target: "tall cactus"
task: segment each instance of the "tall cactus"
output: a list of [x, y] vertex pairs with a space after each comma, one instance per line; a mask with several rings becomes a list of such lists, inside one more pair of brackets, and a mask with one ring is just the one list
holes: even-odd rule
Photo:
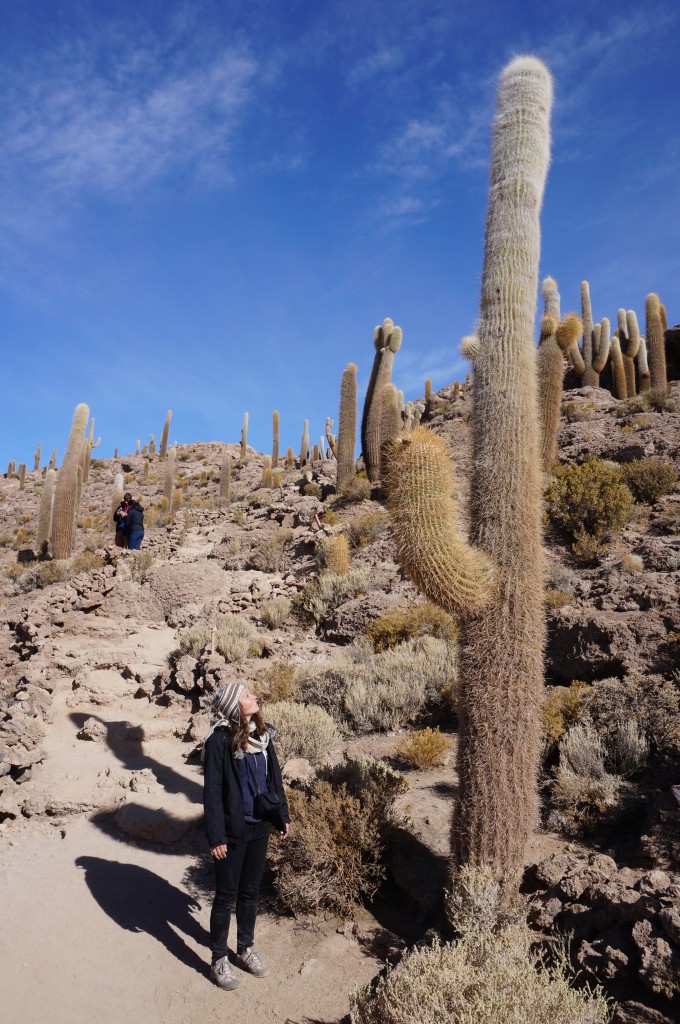
[[614, 397], [624, 401], [627, 397], [627, 384], [622, 352], [620, 345], [618, 328], [611, 339], [610, 352], [610, 358], [612, 370], [613, 390]]
[[229, 504], [230, 500], [231, 464], [231, 456], [228, 450], [224, 450], [220, 472], [220, 504]]
[[[365, 462], [368, 443], [367, 430], [369, 413], [373, 400], [376, 382], [380, 366], [382, 355], [382, 336], [378, 334], [378, 327], [374, 331], [373, 343], [374, 341], [374, 358], [364, 401], [361, 424], [361, 447]], [[332, 444], [331, 447], [337, 459], [337, 454]]]
[[272, 460], [270, 455], [265, 455], [263, 461], [263, 467], [262, 476], [260, 484], [260, 488], [271, 488], [272, 484]]
[[136, 439], [135, 455], [139, 456], [141, 453], [141, 443], [140, 439]]
[[581, 380], [581, 386], [599, 387], [599, 376], [606, 364], [609, 354], [608, 335], [606, 344], [601, 328], [599, 334], [593, 324], [589, 284], [586, 280], [581, 285], [581, 295], [583, 334], [583, 344], [580, 350], [576, 345], [569, 350], [569, 358]]
[[40, 441], [34, 454], [34, 472], [37, 472], [40, 468], [41, 454], [42, 446], [42, 442]]
[[19, 468], [18, 477], [19, 475], [19, 489], [24, 491], [25, 487], [26, 471], [26, 467], [25, 463], [20, 463]]
[[57, 450], [55, 447], [52, 452], [48, 466], [48, 469], [56, 469], [57, 455]]
[[40, 557], [45, 557], [48, 553], [48, 549], [51, 530], [54, 494], [57, 475], [55, 469], [48, 469], [46, 475], [41, 496], [39, 511], [36, 541], [36, 554]]
[[622, 363], [626, 380], [626, 398], [633, 398], [637, 392], [635, 372], [635, 358], [638, 354], [640, 342], [640, 335], [637, 317], [634, 311], [621, 308], [617, 311], [619, 345], [622, 353]]
[[[490, 193], [485, 236], [478, 353], [474, 363], [473, 446], [469, 546], [457, 536], [451, 476], [437, 441], [421, 428], [393, 447], [387, 489], [397, 548], [403, 565], [430, 599], [463, 616], [461, 661], [459, 774], [460, 796], [451, 834], [458, 864], [489, 865], [501, 876], [521, 871], [526, 845], [538, 818], [537, 781], [542, 735], [544, 617], [541, 478], [533, 328], [540, 242], [539, 214], [549, 158], [549, 121], [552, 98], [552, 80], [543, 63], [532, 57], [519, 57], [506, 66], [500, 81], [492, 145]], [[417, 557], [403, 559], [405, 535], [419, 538]], [[465, 563], [476, 586], [463, 587], [455, 572]], [[490, 565], [495, 566], [496, 588], [491, 587]], [[480, 599], [490, 600], [487, 607], [479, 610]]]
[[637, 359], [638, 375], [640, 386], [640, 393], [644, 393], [651, 390], [651, 379], [648, 361], [646, 341], [645, 336], [641, 336]]
[[159, 456], [161, 461], [166, 458], [170, 428], [172, 416], [172, 411], [168, 409], [162, 432]]
[[92, 417], [88, 434], [83, 445], [81, 467], [82, 465], [83, 483], [87, 483], [89, 479], [89, 475], [91, 459], [91, 454], [92, 450], [100, 446], [101, 442], [101, 437], [94, 443], [94, 429], [95, 421]]
[[[148, 450], [149, 454], [156, 454], [156, 447], [155, 438], [154, 434], [151, 434], [148, 446]], [[116, 457], [117, 455], [118, 449], [116, 449]]]
[[544, 474], [549, 472], [556, 452], [562, 390], [565, 365], [564, 358], [578, 343], [578, 339], [583, 329], [581, 321], [576, 314], [570, 313], [560, 324], [560, 297], [555, 280], [549, 276], [543, 283], [544, 313], [536, 359], [541, 445], [541, 463]]
[[145, 458], [143, 466], [143, 480], [145, 483], [149, 481], [150, 471], [150, 465], [149, 461]]
[[246, 464], [248, 459], [247, 444], [248, 424], [249, 420], [248, 412], [244, 412], [244, 416], [241, 434], [240, 449], [240, 464], [244, 467]]
[[651, 388], [665, 394], [667, 390], [667, 375], [664, 331], [658, 294], [648, 293], [646, 300], [646, 338]]
[[309, 461], [309, 437], [308, 420], [305, 420], [304, 422], [300, 453], [300, 463], [301, 467], [306, 466]]
[[277, 468], [279, 461], [279, 430], [280, 426], [279, 419], [279, 413], [275, 410], [272, 415], [272, 424], [273, 436], [271, 462], [273, 468]]
[[55, 559], [65, 559], [70, 557], [73, 549], [78, 501], [78, 471], [82, 454], [82, 448], [89, 415], [89, 407], [84, 403], [80, 403], [75, 409], [70, 432], [63, 460], [56, 483], [51, 530], [51, 548]]
[[164, 479], [164, 483], [163, 496], [167, 499], [168, 505], [168, 512], [172, 511], [175, 478], [176, 458], [176, 448], [170, 448], [167, 457], [165, 474]]
[[335, 422], [329, 417], [327, 417], [325, 427], [326, 439], [328, 443], [330, 453], [329, 458], [334, 455], [337, 460], [337, 436], [332, 433], [332, 428]]
[[292, 447], [288, 447], [287, 450], [285, 462], [285, 468], [290, 469], [294, 468], [295, 463], [294, 458], [294, 453]]
[[366, 415], [365, 438], [362, 436], [364, 462], [369, 480], [374, 483], [380, 481], [380, 472], [382, 441], [381, 429], [382, 417], [382, 398], [383, 388], [390, 383], [394, 356], [401, 346], [402, 340], [402, 329], [394, 325], [392, 319], [386, 318], [381, 326], [376, 327], [374, 333], [374, 342], [377, 350], [379, 349], [380, 359]]
[[121, 472], [115, 475], [114, 480], [111, 501], [111, 513], [112, 515], [121, 503], [124, 495], [124, 476]]
[[339, 429], [337, 443], [337, 469], [336, 486], [339, 493], [353, 478], [355, 470], [356, 424], [357, 416], [357, 383], [356, 379], [357, 367], [354, 363], [349, 363], [343, 373], [341, 381], [339, 416]]
[[381, 398], [382, 402], [382, 434], [383, 442], [381, 456], [381, 478], [386, 478], [390, 464], [390, 455], [393, 446], [402, 432], [403, 424], [402, 416], [399, 406], [397, 387], [391, 383], [384, 386]]

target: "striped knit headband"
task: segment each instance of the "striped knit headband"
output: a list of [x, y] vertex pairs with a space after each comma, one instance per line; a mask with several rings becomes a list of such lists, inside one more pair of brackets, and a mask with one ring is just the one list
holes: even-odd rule
[[211, 713], [213, 717], [232, 721], [238, 723], [240, 720], [240, 706], [239, 702], [241, 694], [244, 689], [244, 685], [236, 683], [230, 683], [221, 687], [217, 692], [211, 704]]

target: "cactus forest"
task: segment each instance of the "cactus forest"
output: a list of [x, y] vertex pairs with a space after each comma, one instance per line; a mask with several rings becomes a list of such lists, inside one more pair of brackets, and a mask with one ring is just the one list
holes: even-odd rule
[[[133, 370], [135, 345], [121, 333], [108, 352], [116, 416], [95, 387], [99, 349], [78, 353], [77, 395], [65, 390], [58, 432], [34, 410], [35, 433], [12, 436], [0, 489], [0, 698], [0, 837], [7, 867], [1, 893], [12, 951], [2, 959], [10, 1020], [161, 1020], [175, 1024], [225, 1012], [247, 1020], [330, 1020], [364, 1024], [485, 1024], [531, 1020], [539, 1024], [672, 1024], [680, 1015], [680, 330], [676, 298], [661, 279], [613, 286], [589, 258], [567, 270], [551, 237], [574, 212], [561, 197], [571, 165], [559, 116], [575, 98], [562, 89], [565, 60], [549, 51], [495, 62], [493, 97], [470, 79], [468, 100], [487, 133], [474, 158], [486, 173], [485, 220], [480, 205], [474, 311], [467, 323], [444, 304], [448, 336], [437, 336], [428, 303], [399, 308], [398, 289], [372, 319], [305, 312], [299, 330], [314, 335], [312, 348], [277, 354], [292, 314], [282, 297], [296, 248], [262, 258], [263, 291], [254, 334], [229, 335], [241, 389], [196, 345]], [[257, 942], [273, 972], [241, 971], [238, 994], [208, 985], [213, 867], [203, 820], [203, 763], [217, 723], [210, 712], [216, 693], [251, 690], [271, 727], [292, 825], [284, 843], [271, 834], [260, 896]], [[403, 139], [375, 157], [412, 184], [434, 175], [435, 123], [412, 119]], [[192, 128], [207, 192], [230, 146], [212, 147], [209, 120]], [[376, 217], [361, 226], [376, 266], [398, 257], [395, 225], [378, 228]], [[256, 73], [253, 53], [219, 87], [222, 117]], [[251, 237], [244, 233], [228, 286], [245, 289]], [[305, 133], [276, 106], [287, 135], [272, 165]], [[377, 47], [369, 74], [386, 74], [399, 55]], [[140, 106], [131, 126], [171, 101], [158, 92]], [[198, 71], [182, 81], [182, 102], [199, 103]], [[360, 289], [372, 281], [369, 257], [351, 270]], [[131, 509], [144, 518], [141, 547], [132, 542]], [[416, 169], [412, 150], [425, 139], [430, 166]], [[137, 181], [153, 173], [152, 150], [133, 170]], [[218, 293], [227, 270], [204, 271]], [[335, 283], [325, 282], [321, 301], [333, 304]], [[616, 267], [642, 246], [637, 237]], [[369, 65], [351, 79], [360, 90]], [[171, 348], [174, 324], [161, 321]]]

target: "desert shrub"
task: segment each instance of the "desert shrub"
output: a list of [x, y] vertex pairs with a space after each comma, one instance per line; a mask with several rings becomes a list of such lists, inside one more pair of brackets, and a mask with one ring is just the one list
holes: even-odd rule
[[615, 774], [624, 778], [633, 775], [643, 767], [648, 758], [649, 746], [647, 739], [636, 720], [632, 718], [618, 721], [616, 728], [612, 731], [606, 751], [606, 765]]
[[575, 535], [575, 540], [571, 549], [573, 555], [576, 561], [582, 566], [587, 567], [598, 565], [602, 556], [605, 551], [605, 544], [600, 536], [590, 534], [584, 530], [578, 530]]
[[16, 531], [13, 545], [16, 550], [20, 550], [26, 547], [34, 534], [34, 530], [26, 526], [19, 526]]
[[233, 510], [232, 515], [233, 522], [237, 525], [242, 527], [246, 525], [247, 520], [247, 516], [246, 511], [242, 508], [238, 508]]
[[355, 476], [342, 487], [340, 493], [346, 502], [359, 502], [370, 498], [371, 494], [371, 482], [365, 477]]
[[324, 622], [337, 607], [346, 601], [370, 590], [369, 575], [363, 569], [350, 569], [350, 571], [340, 574], [326, 570], [305, 586], [298, 596], [297, 602], [301, 610], [312, 616], [318, 624]]
[[444, 764], [451, 749], [451, 741], [436, 728], [427, 728], [411, 732], [408, 736], [403, 737], [398, 748], [398, 754], [417, 768], [431, 767]]
[[344, 649], [342, 653], [325, 661], [300, 666], [298, 676], [304, 699], [327, 710], [340, 728], [358, 733], [393, 729], [404, 725], [413, 719], [428, 701], [441, 702], [441, 688], [457, 676], [455, 647], [442, 640], [426, 636], [376, 654], [367, 642], [356, 642]]
[[577, 990], [570, 987], [569, 959], [565, 948], [554, 945], [550, 959], [537, 950], [534, 933], [523, 922], [496, 933], [479, 927], [457, 942], [442, 944], [438, 941], [410, 952], [395, 969], [390, 969], [376, 982], [350, 995], [350, 1024], [502, 1024], [606, 1024], [610, 1019], [609, 1007], [600, 990], [582, 987]]
[[302, 494], [306, 496], [313, 497], [321, 501], [323, 497], [323, 490], [320, 484], [312, 481], [313, 482], [307, 482], [302, 488]]
[[312, 764], [317, 764], [325, 760], [331, 748], [339, 739], [337, 728], [331, 716], [318, 706], [286, 701], [278, 701], [267, 709], [267, 718], [277, 730], [276, 747], [282, 763], [291, 758], [300, 757], [307, 758]]
[[75, 574], [82, 572], [93, 571], [102, 568], [105, 564], [105, 558], [101, 555], [99, 555], [92, 551], [86, 550], [72, 559], [72, 569]]
[[365, 513], [357, 515], [348, 521], [346, 526], [348, 539], [352, 547], [359, 548], [368, 544], [380, 536], [387, 527], [388, 523], [387, 515], [383, 509], [376, 509]]
[[632, 504], [632, 494], [621, 480], [619, 470], [607, 466], [602, 460], [594, 458], [580, 465], [574, 464], [560, 469], [546, 490], [546, 507], [551, 522], [575, 536], [582, 531], [593, 537], [601, 538], [621, 529], [629, 517]]
[[643, 571], [644, 567], [643, 559], [639, 556], [629, 552], [627, 552], [619, 558], [618, 566], [622, 571], [632, 573], [639, 573]]
[[567, 401], [562, 404], [562, 412], [567, 422], [571, 423], [584, 421], [588, 421], [592, 418], [595, 408], [594, 403], [586, 402]]
[[317, 555], [320, 566], [338, 574], [343, 574], [348, 572], [350, 568], [350, 555], [348, 537], [344, 534], [336, 534], [330, 537], [323, 537], [319, 542], [317, 548]]
[[678, 412], [678, 402], [674, 399], [666, 388], [657, 388], [645, 393], [648, 402], [648, 406], [652, 411], [661, 412]]
[[197, 658], [203, 650], [211, 644], [214, 627], [216, 650], [229, 662], [240, 662], [249, 657], [257, 657], [261, 655], [264, 646], [253, 623], [249, 620], [234, 614], [228, 613], [215, 616], [212, 620], [198, 623], [182, 631], [179, 640], [179, 654], [187, 654]]
[[5, 534], [0, 536], [0, 547], [9, 547], [12, 543], [14, 538], [12, 534]]
[[295, 915], [317, 914], [321, 911], [330, 911], [343, 917], [351, 916], [360, 900], [374, 896], [384, 875], [381, 857], [383, 848], [378, 827], [369, 806], [365, 806], [342, 785], [335, 788], [327, 781], [317, 780], [309, 792], [289, 791], [288, 798], [291, 815], [295, 825], [285, 844], [270, 845], [269, 859], [274, 875], [274, 887], [279, 906]]
[[634, 720], [648, 742], [651, 754], [662, 759], [672, 759], [680, 756], [680, 679], [666, 680], [660, 675], [636, 676], [620, 679], [616, 677], [596, 682], [584, 702], [589, 716], [598, 732], [605, 740], [609, 739], [623, 721]]
[[544, 596], [545, 603], [548, 608], [556, 610], [571, 602], [574, 596], [572, 592], [563, 590], [559, 590], [552, 587], [545, 587]]
[[29, 592], [35, 589], [42, 589], [54, 584], [66, 581], [72, 574], [71, 562], [67, 560], [51, 560], [37, 563], [18, 563], [8, 566], [5, 570], [6, 576], [15, 583], [21, 592]]
[[263, 692], [267, 704], [282, 701], [291, 701], [297, 699], [299, 688], [297, 677], [297, 667], [292, 663], [280, 660], [272, 660], [257, 676], [257, 688]]
[[382, 835], [396, 820], [392, 806], [397, 797], [408, 790], [408, 783], [404, 776], [381, 761], [373, 760], [347, 758], [335, 766], [323, 768], [318, 771], [318, 778], [329, 782], [333, 787], [344, 786], [349, 794], [360, 802], [364, 808], [368, 808]]
[[559, 742], [559, 764], [556, 771], [553, 789], [553, 800], [562, 810], [565, 817], [570, 824], [578, 829], [592, 828], [606, 811], [615, 804], [621, 780], [607, 771], [605, 766], [606, 750], [603, 742], [590, 721], [585, 719], [563, 735]]
[[286, 562], [286, 547], [292, 538], [294, 532], [289, 528], [279, 528], [272, 536], [261, 543], [250, 555], [248, 561], [248, 566], [253, 569], [268, 572], [280, 572], [284, 569]]
[[555, 687], [550, 690], [546, 698], [543, 709], [544, 735], [548, 744], [555, 744], [567, 730], [578, 722], [584, 711], [583, 700], [585, 695], [589, 693], [591, 688], [588, 684], [575, 679], [568, 687]]
[[147, 572], [155, 564], [155, 556], [152, 551], [146, 549], [134, 551], [132, 559], [130, 561], [130, 567], [132, 579], [140, 583], [144, 582]]
[[274, 629], [280, 627], [285, 621], [290, 613], [292, 606], [292, 602], [286, 597], [282, 596], [278, 596], [263, 601], [260, 608], [260, 617], [265, 624], [270, 628]]
[[322, 514], [320, 518], [325, 525], [332, 526], [337, 525], [340, 520], [339, 516], [335, 510], [331, 508], [327, 508]]
[[672, 465], [661, 459], [648, 459], [634, 460], [621, 466], [621, 476], [636, 501], [648, 504], [653, 504], [661, 497], [671, 492], [677, 483], [678, 477], [676, 470]]
[[457, 641], [459, 631], [455, 619], [445, 611], [430, 603], [413, 605], [406, 610], [396, 609], [387, 612], [369, 624], [366, 630], [366, 635], [371, 641], [376, 652], [395, 647], [408, 640], [423, 636], [431, 636], [451, 642]]

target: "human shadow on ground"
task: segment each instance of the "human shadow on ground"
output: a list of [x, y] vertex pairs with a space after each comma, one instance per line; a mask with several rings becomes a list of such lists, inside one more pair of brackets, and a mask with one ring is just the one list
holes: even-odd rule
[[107, 915], [120, 927], [131, 932], [145, 932], [155, 938], [179, 961], [204, 976], [209, 974], [209, 956], [204, 962], [174, 929], [178, 929], [209, 950], [209, 935], [189, 911], [200, 908], [195, 899], [146, 868], [90, 856], [80, 856], [74, 863], [84, 870], [86, 882], [94, 898]]

